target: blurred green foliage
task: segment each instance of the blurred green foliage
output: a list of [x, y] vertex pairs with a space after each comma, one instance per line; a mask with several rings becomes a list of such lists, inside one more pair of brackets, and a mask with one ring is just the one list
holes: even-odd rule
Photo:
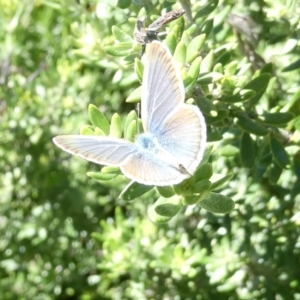
[[[141, 0], [125, 1], [44, 0], [36, 1], [0, 0], [0, 124], [1, 132], [0, 155], [0, 299], [267, 299], [300, 299], [300, 157], [299, 148], [300, 134], [299, 1], [229, 1], [145, 1]], [[228, 215], [215, 215], [196, 205], [184, 206], [169, 223], [156, 225], [148, 218], [158, 193], [154, 189], [131, 202], [119, 199], [119, 195], [129, 182], [120, 176], [110, 181], [96, 181], [85, 174], [99, 174], [100, 167], [70, 156], [53, 145], [52, 138], [59, 134], [78, 134], [81, 127], [88, 123], [88, 105], [93, 104], [110, 120], [117, 112], [125, 122], [127, 114], [135, 108], [135, 103], [125, 102], [140, 85], [133, 62], [141, 48], [128, 42], [110, 55], [104, 49], [116, 49], [116, 36], [121, 36], [117, 28], [132, 38], [137, 15], [143, 7], [151, 20], [180, 5], [186, 10], [184, 31], [180, 32], [183, 17], [167, 26], [166, 42], [181, 65], [187, 94], [205, 115], [213, 151], [204, 172], [214, 171], [216, 192], [235, 200], [235, 209]], [[162, 189], [158, 192], [167, 199], [171, 191]], [[162, 198], [157, 205], [159, 211], [164, 211], [160, 204], [170, 204]], [[116, 170], [105, 170], [106, 174], [115, 174]], [[222, 177], [229, 181], [222, 185]], [[219, 198], [212, 194], [213, 202]], [[177, 209], [174, 201], [172, 209]]]

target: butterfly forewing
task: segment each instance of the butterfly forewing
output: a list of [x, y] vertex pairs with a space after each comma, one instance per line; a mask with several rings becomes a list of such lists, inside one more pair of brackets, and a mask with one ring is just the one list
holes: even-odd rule
[[150, 44], [146, 48], [144, 72], [143, 76], [141, 105], [142, 113], [142, 117], [144, 128], [147, 131], [155, 134], [158, 130], [164, 126], [164, 121], [178, 106], [184, 102], [184, 89], [182, 80], [181, 80], [179, 72], [176, 68], [170, 52], [167, 47], [159, 42], [155, 41]]
[[134, 144], [124, 140], [105, 137], [86, 136], [74, 135], [66, 135], [64, 136], [58, 136], [53, 139], [56, 145], [63, 149], [65, 151], [101, 165], [120, 166], [124, 164], [129, 157], [138, 151], [138, 147]]

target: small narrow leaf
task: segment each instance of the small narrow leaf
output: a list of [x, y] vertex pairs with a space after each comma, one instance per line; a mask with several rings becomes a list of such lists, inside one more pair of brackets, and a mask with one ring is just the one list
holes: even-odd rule
[[238, 93], [234, 95], [230, 96], [221, 96], [218, 100], [222, 102], [230, 103], [234, 103], [243, 102], [248, 100], [252, 98], [256, 95], [256, 92], [252, 90], [243, 90]]
[[295, 70], [300, 68], [300, 59], [297, 60], [289, 65], [283, 68], [282, 71], [283, 72], [287, 72]]
[[117, 5], [119, 7], [122, 9], [128, 8], [130, 5], [132, 1], [130, 0], [118, 0]]
[[219, 188], [229, 181], [232, 177], [232, 174], [227, 174], [229, 175], [226, 175], [218, 180], [212, 183], [211, 187], [210, 188], [211, 191]]
[[212, 125], [210, 124], [215, 124], [222, 121], [229, 115], [229, 111], [226, 109], [220, 109], [216, 111], [217, 113], [217, 115], [215, 116], [209, 116], [205, 115], [205, 119], [207, 124]]
[[219, 150], [219, 154], [222, 156], [227, 156], [225, 157], [233, 156], [237, 155], [239, 153], [239, 149], [236, 147], [232, 145], [227, 145], [223, 147]]
[[174, 188], [171, 186], [158, 186], [156, 187], [160, 195], [166, 198], [168, 198], [174, 196], [175, 194]]
[[153, 186], [143, 185], [139, 183], [132, 181], [127, 185], [121, 193], [119, 197], [123, 200], [126, 201], [130, 201], [135, 199], [143, 195], [149, 191], [153, 188]]
[[200, 194], [195, 195], [187, 196], [184, 197], [182, 202], [183, 202], [184, 205], [193, 205], [198, 203], [204, 199], [206, 197], [207, 193], [210, 193], [207, 191], [205, 191]]
[[94, 126], [99, 128], [107, 135], [109, 134], [110, 126], [108, 121], [101, 111], [94, 105], [90, 104], [88, 108], [88, 111], [89, 117], [91, 121]]
[[233, 210], [235, 205], [232, 199], [223, 195], [211, 192], [209, 192], [204, 200], [200, 201], [199, 204], [201, 207], [213, 213], [223, 214], [227, 214]]
[[132, 43], [130, 42], [131, 43], [125, 42], [123, 42], [118, 44], [110, 46], [105, 46], [104, 49], [105, 52], [110, 55], [119, 57], [124, 56], [125, 56], [129, 55], [132, 50]]
[[[207, 73], [203, 74], [204, 73], [199, 74], [199, 76], [197, 82], [200, 84], [208, 84], [220, 81], [222, 79], [224, 75], [220, 73], [214, 72], [209, 72], [211, 73]], [[203, 61], [202, 62], [200, 68], [201, 71], [201, 68]]]
[[211, 186], [211, 182], [208, 180], [202, 180], [197, 182], [193, 185], [192, 189], [193, 193], [198, 194], [203, 193], [201, 192], [207, 191], [209, 190]]
[[223, 135], [221, 133], [217, 132], [208, 132], [207, 137], [207, 142], [212, 142], [221, 141], [223, 139]]
[[249, 133], [245, 132], [244, 131], [241, 138], [240, 147], [240, 155], [243, 166], [247, 168], [251, 168], [253, 165], [254, 164], [256, 155], [255, 150], [255, 146], [254, 142], [251, 137]]
[[101, 129], [97, 127], [95, 129], [95, 134], [98, 136], [106, 136], [102, 129]]
[[219, 0], [213, 0], [211, 1], [210, 1], [198, 11], [194, 18], [195, 20], [199, 18], [206, 17], [212, 12], [215, 10], [218, 5]]
[[144, 67], [140, 59], [136, 58], [135, 57], [135, 62], [134, 66], [136, 74], [137, 74], [138, 78], [139, 81], [142, 82], [143, 72]]
[[199, 55], [199, 51], [200, 51], [206, 39], [206, 35], [204, 34], [200, 34], [202, 35], [197, 36], [188, 44], [187, 48], [186, 61], [189, 63], [193, 62], [197, 57]]
[[196, 171], [193, 176], [196, 182], [203, 180], [207, 180], [212, 176], [213, 172], [212, 164], [210, 163], [204, 163], [206, 164], [201, 164], [201, 165]]
[[256, 77], [246, 84], [243, 89], [248, 89], [253, 90], [257, 93], [264, 92], [267, 87], [269, 83], [271, 77], [270, 74], [266, 73], [262, 73], [262, 74]]
[[289, 157], [285, 149], [281, 143], [272, 135], [271, 137], [270, 135], [270, 148], [274, 159], [279, 166], [284, 169], [289, 165]]
[[133, 43], [133, 39], [127, 34], [121, 30], [121, 29], [116, 26], [112, 26], [112, 32], [115, 38], [120, 42], [124, 42]]
[[127, 103], [136, 103], [140, 101], [141, 97], [141, 86], [137, 88], [128, 96], [128, 98], [126, 100]]
[[171, 33], [169, 33], [166, 38], [165, 41], [166, 46], [167, 46], [172, 54], [174, 53], [176, 48], [177, 42], [177, 40], [175, 34]]
[[128, 128], [134, 119], [135, 122], [137, 119], [137, 114], [135, 110], [131, 110], [133, 111], [130, 111], [126, 118], [124, 126], [124, 128], [125, 134], [126, 132], [128, 129]]
[[95, 132], [89, 127], [91, 126], [85, 125], [81, 127], [80, 131], [80, 135], [84, 135], [93, 136], [95, 135]]
[[203, 58], [200, 68], [200, 73], [203, 73], [210, 72], [212, 68], [214, 57], [214, 53], [212, 49], [207, 55], [207, 56]]
[[114, 173], [110, 173], [94, 172], [88, 172], [87, 175], [88, 176], [98, 181], [108, 181], [113, 179], [119, 175], [120, 174]]
[[125, 139], [126, 139], [133, 142], [135, 137], [137, 133], [137, 124], [136, 120], [132, 120], [128, 127], [127, 126], [127, 130], [125, 132]]
[[206, 20], [203, 24], [202, 22], [201, 27], [202, 25], [201, 29], [201, 33], [206, 34], [204, 35], [209, 36], [214, 26], [214, 19], [210, 19]]
[[276, 184], [279, 179], [282, 172], [282, 168], [275, 162], [273, 162], [270, 167], [269, 170], [268, 177], [271, 184]]
[[294, 114], [293, 114], [289, 112], [280, 112], [276, 113], [264, 113], [261, 117], [260, 115], [260, 120], [264, 123], [271, 125], [281, 125], [286, 124], [291, 121], [294, 117]]
[[236, 123], [236, 124], [243, 129], [248, 132], [258, 136], [263, 136], [267, 134], [268, 134], [268, 132], [267, 128], [253, 120], [248, 117], [240, 115], [239, 117], [238, 115], [238, 119]]
[[154, 204], [154, 209], [156, 212], [159, 215], [171, 218], [175, 216], [180, 210], [182, 206], [181, 201], [181, 197], [177, 195], [174, 196], [170, 198], [168, 198], [160, 197]]
[[184, 42], [179, 42], [176, 47], [173, 57], [173, 58], [176, 62], [181, 64], [182, 66], [185, 63], [186, 59], [186, 46]]
[[199, 167], [200, 167], [208, 162], [211, 154], [213, 150], [213, 146], [211, 145], [207, 145], [206, 147], [203, 155], [202, 160]]
[[112, 117], [111, 121], [110, 132], [109, 136], [115, 138], [121, 138], [122, 136], [122, 126], [120, 117], [116, 112]]
[[192, 88], [196, 82], [198, 78], [200, 67], [200, 66], [202, 59], [201, 57], [197, 57], [193, 62], [190, 67], [187, 73], [187, 75], [185, 79], [184, 80], [184, 85], [187, 89], [187, 87]]
[[155, 211], [155, 207], [153, 205], [149, 207], [148, 212], [148, 216], [151, 221], [155, 223], [165, 223], [171, 220], [171, 217], [168, 217], [160, 215]]

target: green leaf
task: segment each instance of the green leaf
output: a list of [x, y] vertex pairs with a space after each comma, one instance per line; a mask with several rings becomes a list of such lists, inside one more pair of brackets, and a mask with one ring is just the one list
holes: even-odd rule
[[[214, 57], [214, 53], [212, 49], [207, 55], [207, 56], [203, 58], [200, 68], [200, 73], [203, 73], [210, 72], [212, 68], [213, 64]], [[223, 77], [223, 74], [222, 75]]]
[[175, 216], [180, 210], [182, 206], [181, 201], [181, 197], [177, 195], [174, 196], [170, 198], [168, 198], [160, 197], [154, 204], [154, 209], [156, 213], [162, 216], [168, 217], [171, 218]]
[[119, 8], [123, 9], [128, 8], [131, 4], [132, 0], [118, 0], [117, 5]]
[[139, 81], [142, 82], [143, 74], [144, 67], [140, 59], [136, 58], [135, 59], [134, 68], [137, 75]]
[[80, 131], [80, 135], [94, 136], [95, 134], [95, 132], [89, 127], [91, 126], [85, 125], [81, 127]]
[[263, 73], [267, 73], [272, 74], [274, 72], [273, 69], [273, 64], [271, 63], [267, 63], [261, 68], [260, 72], [261, 74]]
[[203, 192], [199, 194], [195, 194], [190, 196], [184, 196], [183, 200], [182, 201], [183, 205], [193, 205], [198, 203], [204, 199], [205, 199], [207, 195], [209, 192], [206, 190], [204, 191]]
[[136, 103], [140, 101], [141, 97], [141, 86], [140, 86], [137, 88], [127, 97], [126, 102], [129, 103]]
[[227, 145], [223, 147], [219, 150], [219, 154], [222, 156], [224, 156], [228, 157], [237, 155], [239, 153], [239, 149], [236, 147], [232, 145]]
[[255, 144], [251, 137], [249, 133], [245, 132], [243, 132], [240, 143], [240, 155], [243, 166], [247, 168], [251, 168], [253, 165], [255, 161], [256, 156], [255, 149]]
[[171, 220], [171, 217], [168, 217], [160, 215], [155, 211], [155, 208], [152, 204], [148, 210], [148, 216], [151, 221], [155, 223], [165, 223]]
[[249, 100], [248, 105], [250, 107], [254, 106], [260, 99], [264, 93], [268, 86], [271, 76], [271, 75], [267, 73], [263, 73], [254, 79], [244, 86], [244, 89], [251, 89], [255, 91], [257, 93], [256, 96], [255, 96]]
[[294, 94], [292, 98], [286, 105], [284, 108], [285, 111], [288, 111], [293, 113], [297, 115], [299, 115], [300, 113], [300, 87]]
[[297, 60], [289, 65], [283, 68], [282, 71], [283, 72], [287, 72], [296, 70], [300, 68], [300, 59]]
[[131, 110], [133, 111], [130, 111], [126, 118], [124, 126], [124, 130], [125, 134], [126, 132], [128, 129], [128, 128], [132, 122], [132, 121], [136, 121], [137, 119], [137, 114], [135, 110]]
[[113, 114], [111, 121], [110, 132], [109, 136], [115, 138], [121, 138], [122, 136], [122, 125], [120, 117], [116, 112], [115, 114]]
[[235, 75], [236, 72], [239, 64], [238, 63], [237, 61], [233, 61], [231, 62], [224, 67], [224, 72], [226, 76], [231, 76]]
[[214, 20], [212, 19], [208, 19], [210, 20], [207, 20], [203, 23], [201, 23], [201, 33], [207, 35], [205, 36], [209, 36], [212, 31], [212, 30], [214, 26]]
[[187, 73], [187, 75], [185, 79], [184, 80], [184, 86], [188, 89], [190, 89], [194, 87], [194, 85], [196, 82], [199, 74], [200, 66], [202, 59], [201, 57], [197, 57], [193, 62], [190, 67]]
[[119, 175], [121, 174], [121, 172], [117, 173], [117, 172], [108, 173], [96, 172], [88, 172], [87, 175], [88, 176], [98, 181], [108, 181], [113, 179]]
[[209, 160], [211, 154], [213, 150], [213, 145], [207, 145], [204, 152], [199, 168], [203, 165], [207, 163]]
[[[174, 32], [177, 38], [177, 40], [179, 40], [181, 39], [185, 29], [185, 18], [182, 16], [178, 18], [170, 23], [170, 28], [169, 32]], [[176, 1], [177, 0], [173, 1], [176, 2]]]
[[202, 180], [197, 182], [193, 185], [192, 189], [193, 193], [198, 194], [203, 193], [201, 192], [207, 191], [209, 190], [211, 186], [211, 182], [208, 180]]
[[95, 127], [95, 134], [98, 136], [106, 136], [102, 129], [101, 129], [97, 127]]
[[267, 134], [268, 134], [268, 129], [262, 125], [246, 116], [239, 115], [238, 117], [237, 115], [238, 120], [237, 120], [236, 124], [244, 130], [249, 133], [251, 133], [258, 136], [263, 136]]
[[193, 62], [197, 57], [206, 39], [206, 35], [204, 34], [200, 34], [202, 35], [197, 36], [188, 44], [187, 48], [186, 61], [189, 63]]
[[105, 52], [110, 55], [120, 57], [129, 55], [132, 50], [132, 43], [130, 42], [131, 43], [126, 42], [122, 42], [111, 46], [105, 46], [104, 49]]
[[[206, 74], [200, 73], [198, 78], [197, 83], [202, 84], [208, 84], [220, 81], [223, 77], [223, 74], [215, 72], [211, 72], [207, 73], [204, 73]], [[200, 66], [200, 70], [203, 63], [203, 60]]]
[[135, 199], [143, 195], [152, 189], [153, 189], [153, 186], [145, 185], [132, 181], [127, 185], [121, 193], [119, 197], [123, 200], [126, 201], [130, 201]]
[[272, 162], [272, 163], [269, 169], [268, 177], [271, 184], [276, 184], [280, 177], [282, 172], [282, 168], [275, 162]]
[[194, 23], [192, 24], [187, 25], [189, 26], [185, 31], [184, 33], [188, 35], [189, 36], [193, 35], [195, 31], [196, 31], [198, 26]]
[[289, 164], [289, 157], [285, 149], [281, 143], [272, 135], [270, 137], [270, 148], [274, 159], [279, 166], [283, 169], [287, 168], [287, 167]]
[[176, 24], [174, 25], [170, 28], [169, 33], [170, 35], [170, 33], [175, 36], [177, 43], [180, 39], [180, 37], [182, 33], [182, 31], [179, 26], [180, 25]]
[[99, 128], [107, 135], [109, 134], [110, 126], [108, 121], [101, 111], [94, 105], [90, 104], [88, 108], [88, 111], [89, 117], [91, 121], [94, 126]]
[[116, 26], [112, 26], [112, 32], [115, 38], [120, 42], [133, 43], [133, 39], [127, 34], [121, 30], [121, 29]]
[[177, 63], [184, 64], [186, 60], [186, 46], [184, 42], [179, 42], [176, 47], [173, 57], [173, 58]]
[[219, 188], [223, 186], [226, 183], [233, 177], [232, 174], [228, 174], [216, 181], [211, 184], [210, 190], [214, 190]]
[[254, 91], [257, 93], [264, 92], [268, 85], [271, 77], [270, 74], [266, 73], [262, 73], [262, 74], [253, 79], [244, 86], [243, 89], [247, 90], [249, 89]]
[[137, 133], [137, 124], [136, 120], [132, 120], [127, 129], [125, 132], [125, 139], [129, 141], [133, 142], [135, 137]]
[[294, 118], [294, 114], [289, 112], [280, 112], [276, 113], [265, 113], [259, 117], [262, 122], [266, 124], [273, 125], [283, 125], [288, 123], [289, 122]]
[[195, 180], [195, 182], [201, 181], [203, 180], [207, 180], [212, 176], [213, 172], [212, 164], [210, 163], [203, 163], [205, 164], [201, 164], [199, 168], [196, 171], [193, 176]]
[[211, 192], [209, 192], [208, 194], [207, 192], [207, 197], [203, 200], [199, 202], [199, 205], [203, 208], [213, 213], [223, 214], [227, 214], [233, 210], [235, 205], [231, 198], [228, 197], [223, 195]]
[[221, 141], [223, 139], [223, 135], [221, 133], [217, 132], [208, 132], [207, 137], [207, 142], [212, 142]]
[[160, 195], [166, 198], [168, 198], [174, 196], [175, 192], [173, 187], [171, 186], [158, 186], [156, 187]]
[[214, 0], [210, 1], [198, 11], [194, 18], [195, 20], [199, 18], [207, 17], [210, 13], [214, 11], [218, 5], [219, 1], [217, 0]]
[[174, 33], [169, 33], [166, 38], [165, 41], [166, 46], [167, 46], [172, 54], [175, 52], [176, 47], [177, 43], [177, 39]]
[[241, 90], [240, 92], [234, 95], [230, 96], [221, 96], [218, 100], [222, 102], [230, 103], [234, 103], [243, 102], [248, 100], [252, 98], [256, 95], [256, 92], [252, 90]]
[[210, 125], [213, 124], [223, 121], [229, 114], [229, 111], [226, 109], [220, 109], [216, 111], [216, 116], [209, 116], [205, 115], [205, 117], [206, 123]]

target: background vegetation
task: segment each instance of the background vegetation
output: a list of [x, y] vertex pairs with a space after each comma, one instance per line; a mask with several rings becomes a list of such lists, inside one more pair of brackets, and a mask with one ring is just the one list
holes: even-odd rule
[[[300, 9], [298, 1], [229, 1], [145, 1], [141, 0], [97, 1], [72, 0], [8, 1], [0, 0], [0, 68], [0, 120], [1, 132], [0, 155], [0, 299], [273, 299], [300, 299], [300, 155], [299, 151], [300, 129], [300, 27], [299, 23]], [[92, 102], [109, 118], [116, 112], [124, 117], [136, 104], [124, 101], [140, 84], [132, 66], [121, 57], [108, 55], [103, 49], [116, 43], [111, 26], [116, 25], [132, 37], [137, 15], [143, 6], [149, 16], [158, 16], [182, 5], [185, 10], [186, 41], [205, 32], [207, 38], [199, 53], [205, 63], [191, 94], [204, 113], [214, 151], [211, 160], [215, 173], [234, 175], [219, 191], [235, 200], [235, 209], [228, 215], [214, 215], [197, 205], [184, 207], [176, 217], [166, 224], [156, 224], [150, 221], [146, 211], [156, 198], [153, 192], [128, 203], [117, 197], [128, 181], [122, 178], [100, 183], [86, 176], [87, 171], [98, 171], [99, 167], [64, 153], [53, 144], [52, 138], [59, 134], [77, 134], [81, 126], [88, 123], [87, 107]], [[257, 92], [248, 99], [230, 97], [238, 92], [241, 86]], [[223, 74], [217, 80], [213, 74]], [[257, 81], [253, 79], [267, 73]]]

